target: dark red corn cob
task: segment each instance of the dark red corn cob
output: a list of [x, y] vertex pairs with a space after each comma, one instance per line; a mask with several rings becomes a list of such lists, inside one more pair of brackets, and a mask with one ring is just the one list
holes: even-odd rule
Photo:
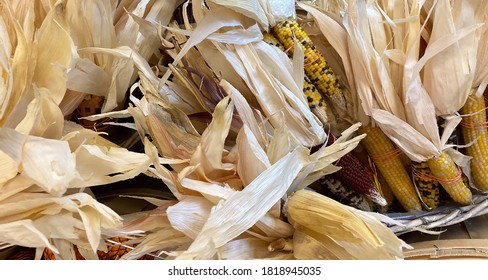
[[[362, 163], [359, 158], [355, 156], [353, 152], [349, 152], [338, 160], [335, 165], [342, 168], [333, 175], [343, 183], [345, 187], [365, 196], [375, 203], [381, 206], [386, 206], [387, 204], [386, 200], [381, 194], [377, 185], [378, 184], [373, 172], [370, 167]], [[328, 145], [332, 144], [335, 140], [333, 136], [329, 136], [327, 144]]]

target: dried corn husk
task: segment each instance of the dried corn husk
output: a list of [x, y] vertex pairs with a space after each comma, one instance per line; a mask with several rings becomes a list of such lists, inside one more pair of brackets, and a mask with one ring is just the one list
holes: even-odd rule
[[[301, 190], [289, 197], [285, 206], [287, 214], [292, 225], [303, 234], [309, 235], [313, 239], [319, 241], [327, 248], [332, 256], [326, 258], [352, 259], [394, 259], [403, 258], [402, 246], [409, 247], [399, 239], [385, 226], [373, 217], [364, 212], [341, 204], [331, 199], [311, 191]], [[320, 245], [315, 242], [316, 253], [326, 252], [324, 249], [320, 250]], [[310, 246], [308, 242], [302, 242], [294, 245], [296, 251], [296, 246]]]
[[[114, 1], [102, 1], [41, 1], [35, 3], [31, 1], [1, 1], [0, 18], [0, 29], [2, 40], [0, 62], [5, 79], [1, 79], [2, 94], [0, 98], [0, 155], [1, 159], [0, 198], [0, 233], [1, 247], [16, 245], [36, 247], [41, 251], [46, 247], [53, 251], [61, 259], [74, 258], [73, 245], [88, 259], [96, 258], [96, 249], [105, 250], [104, 237], [132, 234], [116, 229], [122, 225], [121, 217], [94, 199], [85, 188], [132, 178], [147, 171], [153, 160], [144, 153], [131, 152], [114, 144], [97, 133], [65, 120], [64, 116], [70, 113], [82, 99], [84, 93], [108, 96], [116, 103], [120, 102], [129, 86], [134, 72], [133, 63], [144, 70], [150, 67], [135, 58], [135, 62], [126, 55], [118, 58], [104, 52], [89, 51], [82, 53], [78, 47], [92, 47], [117, 48], [117, 35], [113, 20]], [[135, 31], [134, 45], [144, 45], [146, 57], [157, 51], [157, 36], [144, 39]], [[153, 5], [154, 10], [147, 15], [160, 14], [161, 5]], [[150, 45], [153, 52], [149, 55], [147, 49]], [[150, 38], [153, 43], [145, 46]], [[169, 163], [160, 159], [161, 164]], [[117, 117], [125, 115], [113, 113]], [[140, 8], [150, 4], [146, 2]]]

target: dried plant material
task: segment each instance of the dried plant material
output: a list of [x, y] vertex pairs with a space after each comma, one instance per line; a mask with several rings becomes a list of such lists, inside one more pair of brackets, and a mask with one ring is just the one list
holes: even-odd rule
[[12, 93], [12, 89], [13, 77], [11, 71], [11, 67], [9, 59], [12, 53], [12, 49], [9, 35], [4, 20], [0, 17], [0, 36], [3, 38], [1, 46], [0, 55], [1, 77], [0, 84], [1, 88], [0, 93], [0, 121], [5, 113], [6, 108], [9, 103], [10, 96]]
[[234, 168], [233, 164], [222, 162], [222, 152], [224, 149], [225, 140], [229, 131], [232, 118], [233, 108], [233, 104], [229, 97], [225, 97], [217, 106], [213, 114], [213, 120], [202, 135], [201, 138], [200, 143], [196, 149], [190, 161], [190, 165], [198, 166], [196, 170], [198, 175], [214, 180], [217, 178], [225, 177], [231, 175]]
[[2, 240], [7, 240], [12, 244], [21, 244], [27, 247], [47, 247], [56, 253], [58, 251], [47, 239], [61, 239], [68, 240], [78, 246], [96, 250], [99, 246], [102, 239], [100, 232], [101, 228], [114, 228], [121, 225], [120, 217], [107, 207], [101, 204], [85, 193], [79, 193], [63, 197], [54, 197], [44, 193], [22, 193], [4, 200], [0, 205], [2, 212], [0, 219], [0, 234]]
[[481, 30], [481, 38], [479, 39], [479, 43], [476, 61], [476, 67], [475, 74], [473, 82], [473, 87], [478, 87], [477, 96], [481, 96], [485, 89], [488, 84], [488, 25], [485, 23], [488, 22], [488, 4], [484, 10], [484, 20], [485, 24]]
[[172, 251], [178, 249], [182, 246], [187, 246], [190, 242], [191, 238], [186, 237], [180, 232], [174, 229], [170, 228], [165, 228], [151, 233], [144, 237], [143, 241], [135, 239], [131, 242], [140, 242], [134, 249], [125, 255], [121, 257], [121, 260], [137, 259], [147, 254], [152, 254], [150, 253], [161, 251], [161, 254], [163, 254], [167, 251]]
[[16, 176], [18, 171], [18, 166], [16, 161], [12, 159], [12, 158], [2, 151], [0, 151], [0, 189], [2, 189], [3, 185], [8, 181]]
[[[423, 79], [425, 87], [431, 97], [439, 115], [449, 115], [455, 113], [464, 105], [472, 87], [476, 66], [477, 51], [481, 34], [480, 29], [485, 20], [483, 13], [486, 9], [487, 1], [449, 1], [441, 0], [436, 3], [432, 19], [433, 26], [428, 45], [423, 59], [428, 59], [423, 69]], [[455, 38], [455, 44], [449, 43]], [[429, 56], [434, 51], [435, 55]]]
[[265, 151], [259, 144], [257, 140], [248, 127], [244, 125], [237, 138], [237, 142], [238, 152], [241, 156], [239, 158], [237, 164], [237, 171], [239, 174], [241, 180], [243, 181], [244, 185], [248, 185], [251, 182], [260, 174], [265, 170], [271, 166], [271, 164]]
[[67, 88], [66, 83], [67, 79], [66, 72], [71, 63], [72, 55], [74, 45], [69, 34], [69, 29], [66, 12], [66, 0], [57, 3], [54, 9], [50, 11], [37, 33], [38, 42], [36, 47], [40, 50], [38, 53], [36, 68], [34, 75], [33, 82], [39, 87], [43, 87], [49, 90], [51, 97], [57, 105], [63, 98]]
[[216, 252], [215, 249], [208, 251], [209, 246], [217, 248], [222, 246], [252, 226], [263, 215], [283, 196], [297, 174], [306, 162], [306, 151], [302, 149], [298, 149], [283, 158], [259, 176], [243, 190], [235, 193], [225, 201], [216, 205], [201, 231], [187, 251], [178, 257], [182, 259], [190, 258], [193, 259], [211, 259]]
[[[145, 154], [131, 152], [123, 148], [104, 147], [93, 145], [83, 145], [75, 152], [77, 168], [80, 175], [84, 180], [84, 186], [91, 186], [107, 184], [132, 178], [146, 171], [151, 163], [151, 159]], [[94, 169], [94, 163], [96, 166]]]
[[[308, 12], [314, 19], [320, 31], [340, 57], [340, 58], [345, 75], [344, 79], [347, 79], [347, 83], [351, 89], [355, 90], [356, 80], [353, 71], [352, 55], [350, 55], [348, 43], [348, 38], [347, 33], [344, 27], [332, 17], [331, 13], [326, 13], [303, 1], [298, 1], [297, 4], [300, 8]], [[347, 106], [348, 110], [347, 114], [357, 121], [358, 119], [358, 102], [356, 94], [352, 94], [352, 98], [348, 102]], [[340, 69], [332, 68], [336, 71]], [[313, 4], [317, 6], [317, 3]]]
[[[46, 139], [33, 136], [28, 136], [19, 133], [14, 130], [5, 127], [0, 129], [0, 145], [4, 153], [8, 155], [17, 162], [18, 171], [35, 182], [46, 191], [56, 195], [60, 195], [64, 193], [70, 185], [75, 183], [79, 179], [79, 175], [76, 169], [75, 159], [69, 148], [68, 142], [63, 141]], [[47, 160], [50, 164], [45, 164]]]
[[261, 147], [267, 143], [267, 134], [264, 126], [261, 122], [265, 121], [257, 118], [258, 111], [252, 108], [241, 92], [226, 80], [222, 79], [219, 85], [223, 88], [223, 89], [231, 98], [234, 104], [236, 110], [240, 118], [244, 125], [248, 127], [252, 132]]
[[175, 205], [168, 208], [167, 213], [169, 220], [173, 228], [183, 233], [191, 239], [195, 239], [203, 227], [205, 222], [210, 214], [211, 209], [213, 204], [205, 198], [201, 197], [186, 196], [182, 199]]
[[301, 190], [289, 197], [285, 206], [289, 218], [292, 224], [297, 229], [309, 235], [324, 244], [331, 253], [341, 259], [399, 259], [403, 258], [402, 248], [405, 244], [399, 239], [384, 225], [364, 212], [355, 209], [341, 204], [331, 199], [311, 191]]
[[256, 0], [247, 1], [243, 2], [244, 1], [222, 0], [210, 0], [214, 3], [226, 7], [246, 16], [254, 20], [259, 23], [264, 27], [267, 27], [269, 24], [265, 9], [268, 8], [262, 5], [262, 1]]
[[269, 242], [255, 238], [244, 238], [242, 239], [238, 239], [230, 242], [225, 245], [218, 250], [218, 254], [221, 259], [226, 260], [245, 260], [268, 259], [275, 259], [280, 257], [284, 257], [289, 253], [280, 251], [272, 252], [268, 250]]
[[304, 233], [299, 230], [295, 230], [293, 237], [293, 254], [296, 259], [303, 260], [337, 260], [338, 258], [328, 249], [326, 245], [320, 242], [308, 235]]
[[59, 139], [62, 135], [64, 120], [63, 114], [58, 106], [51, 97], [48, 89], [35, 87], [33, 89], [35, 97], [28, 106], [25, 118], [16, 126], [16, 131], [26, 134], [53, 139]]

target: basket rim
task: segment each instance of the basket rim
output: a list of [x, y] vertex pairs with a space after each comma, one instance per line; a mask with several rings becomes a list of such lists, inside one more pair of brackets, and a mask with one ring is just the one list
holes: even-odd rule
[[428, 231], [431, 229], [453, 225], [481, 215], [488, 214], [488, 195], [482, 195], [478, 194], [473, 196], [473, 203], [466, 206], [454, 205], [446, 205], [430, 211], [414, 211], [403, 213], [394, 212], [383, 214], [391, 219], [382, 222], [397, 235], [403, 234], [413, 231], [420, 231], [433, 234], [442, 233], [438, 231]]

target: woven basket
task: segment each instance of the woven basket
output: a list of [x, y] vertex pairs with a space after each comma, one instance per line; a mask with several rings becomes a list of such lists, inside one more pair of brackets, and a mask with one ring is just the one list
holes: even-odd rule
[[483, 215], [488, 213], [488, 195], [473, 195], [473, 204], [466, 206], [458, 206], [450, 205], [442, 206], [435, 210], [429, 211], [402, 213], [389, 213], [385, 215], [393, 220], [391, 221], [383, 221], [396, 235], [400, 235], [406, 233], [414, 231], [424, 231], [452, 225], [465, 221], [471, 218]]

